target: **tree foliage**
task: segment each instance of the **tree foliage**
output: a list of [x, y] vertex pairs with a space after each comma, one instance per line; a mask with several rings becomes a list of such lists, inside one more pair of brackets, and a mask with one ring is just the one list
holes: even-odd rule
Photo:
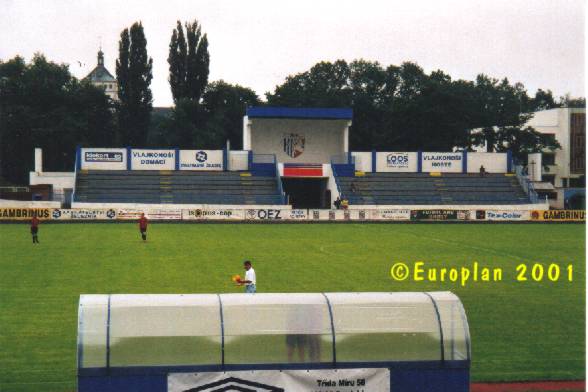
[[152, 94], [150, 88], [152, 77], [152, 59], [148, 57], [146, 48], [147, 42], [141, 22], [136, 22], [128, 29], [124, 29], [120, 36], [119, 47], [119, 57], [116, 62], [116, 72], [118, 84], [119, 103], [118, 104], [119, 142], [133, 146], [142, 146], [146, 141], [152, 106]]
[[33, 170], [33, 151], [36, 146], [44, 150], [43, 162], [45, 171], [72, 171], [75, 159], [76, 145], [89, 146], [104, 146], [111, 145], [114, 135], [112, 103], [102, 90], [85, 81], [79, 81], [71, 75], [66, 65], [49, 62], [42, 54], [36, 54], [28, 64], [18, 56], [6, 62], [0, 62], [0, 175], [11, 182], [19, 184], [28, 184], [28, 172]]
[[156, 132], [164, 144], [175, 142], [177, 146], [186, 148], [211, 146], [215, 144], [215, 135], [204, 126], [202, 112], [200, 105], [202, 97], [208, 83], [209, 67], [210, 58], [208, 50], [208, 40], [206, 34], [202, 33], [201, 28], [197, 21], [185, 24], [186, 34], [181, 22], [177, 20], [177, 25], [173, 32], [170, 40], [168, 60], [169, 68], [169, 81], [175, 105], [172, 116], [159, 124], [160, 130]]
[[253, 90], [237, 85], [232, 85], [221, 80], [209, 84], [206, 88], [200, 105], [189, 99], [180, 99], [173, 109], [170, 116], [165, 118], [159, 118], [152, 131], [153, 137], [150, 142], [157, 146], [166, 146], [184, 148], [204, 148], [217, 149], [223, 147], [226, 141], [230, 140], [232, 150], [242, 148], [242, 123], [247, 107], [261, 104], [259, 98]]
[[265, 93], [269, 105], [297, 107], [313, 106], [354, 108], [354, 116], [349, 146], [354, 150], [366, 150], [413, 151], [419, 149], [433, 151], [449, 151], [455, 148], [471, 148], [475, 145], [486, 144], [489, 151], [511, 149], [517, 154], [539, 150], [544, 147], [555, 148], [558, 144], [524, 125], [530, 117], [530, 112], [558, 106], [553, 98], [551, 91], [539, 90], [533, 99], [529, 97], [523, 85], [519, 83], [512, 84], [506, 79], [499, 80], [480, 74], [475, 81], [455, 80], [439, 69], [428, 74], [416, 63], [406, 62], [398, 66], [392, 65], [384, 67], [377, 62], [355, 60], [349, 63], [343, 60], [332, 62], [319, 62], [308, 71], [287, 77], [284, 83], [276, 87], [273, 93]]
[[203, 101], [201, 106], [204, 123], [204, 127], [210, 135], [215, 135], [211, 140], [218, 146], [229, 140], [232, 149], [242, 149], [242, 141], [243, 119], [246, 112], [246, 108], [250, 106], [257, 106], [261, 104], [260, 99], [254, 91], [248, 88], [237, 85], [233, 85], [220, 80], [209, 84], [203, 96]]
[[569, 94], [565, 94], [567, 95], [560, 97], [559, 102], [559, 106], [563, 107], [576, 108], [586, 108], [586, 99], [583, 97], [573, 97]]
[[201, 27], [197, 21], [185, 24], [186, 32], [184, 36], [184, 30], [181, 22], [177, 20], [177, 25], [173, 32], [170, 40], [168, 61], [169, 67], [169, 80], [173, 98], [176, 104], [182, 99], [190, 99], [197, 103], [199, 102], [208, 82], [209, 68], [210, 58], [208, 50], [208, 40], [206, 34], [202, 34]]

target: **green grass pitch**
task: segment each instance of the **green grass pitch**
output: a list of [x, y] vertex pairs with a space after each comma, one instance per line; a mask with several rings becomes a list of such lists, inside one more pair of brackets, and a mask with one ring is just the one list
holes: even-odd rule
[[[82, 293], [220, 293], [240, 291], [230, 281], [230, 275], [242, 272], [241, 260], [251, 258], [257, 273], [259, 292], [397, 291], [452, 290], [462, 299], [468, 315], [472, 338], [472, 377], [474, 381], [565, 380], [584, 378], [585, 316], [585, 226], [576, 224], [485, 224], [290, 224], [268, 225], [246, 224], [151, 224], [148, 243], [141, 243], [136, 225], [130, 224], [42, 224], [40, 230], [40, 245], [32, 246], [27, 224], [0, 224], [0, 391], [74, 391], [76, 384], [76, 329], [78, 296]], [[394, 282], [390, 277], [389, 270], [394, 261], [412, 262], [422, 259], [430, 265], [457, 267], [476, 261], [489, 266], [506, 268], [504, 281], [496, 283], [472, 283], [463, 288], [455, 283]], [[574, 266], [574, 282], [513, 282], [515, 265], [523, 263], [555, 263]]]

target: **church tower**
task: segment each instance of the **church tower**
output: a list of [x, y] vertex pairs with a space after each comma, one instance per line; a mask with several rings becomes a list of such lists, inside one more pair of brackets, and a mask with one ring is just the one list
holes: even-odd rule
[[93, 84], [100, 87], [104, 88], [106, 94], [113, 100], [118, 100], [118, 87], [116, 79], [112, 75], [104, 66], [104, 54], [100, 48], [97, 59], [98, 62], [96, 67], [89, 73], [85, 79], [89, 80]]

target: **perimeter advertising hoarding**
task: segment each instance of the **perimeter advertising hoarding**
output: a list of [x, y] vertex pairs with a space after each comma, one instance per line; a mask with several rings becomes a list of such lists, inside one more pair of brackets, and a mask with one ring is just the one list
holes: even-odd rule
[[208, 171], [223, 171], [223, 150], [180, 150], [179, 155], [179, 170]]
[[80, 151], [80, 167], [84, 170], [127, 170], [127, 150], [124, 148], [82, 148]]
[[116, 219], [116, 211], [113, 209], [85, 209], [54, 209], [52, 212], [52, 219], [57, 220], [112, 220]]
[[116, 213], [119, 220], [138, 220], [143, 212], [147, 218], [151, 220], [182, 220], [182, 210], [178, 209], [147, 209], [143, 210], [139, 209], [118, 209]]
[[453, 172], [458, 173], [462, 172], [463, 168], [462, 159], [463, 161], [463, 153], [440, 153], [424, 152], [422, 155], [422, 172]]
[[408, 209], [380, 209], [376, 210], [370, 210], [369, 217], [373, 220], [410, 220], [411, 216], [411, 211]]
[[558, 221], [562, 222], [569, 221], [585, 221], [586, 210], [546, 210], [544, 211], [531, 211], [531, 220], [546, 221]]
[[467, 210], [454, 210], [437, 209], [433, 210], [411, 210], [411, 220], [433, 220], [437, 221], [458, 220], [470, 220], [471, 212]]
[[213, 208], [204, 208], [200, 209], [196, 209], [182, 210], [182, 219], [185, 220], [243, 220], [245, 217], [245, 210], [239, 209]]
[[505, 210], [504, 211], [498, 210], [486, 210], [485, 213], [485, 219], [492, 221], [516, 221], [529, 220], [530, 216], [529, 211], [525, 211]]
[[164, 149], [160, 150], [152, 149], [131, 149], [131, 170], [175, 170], [175, 150], [171, 149]]
[[48, 208], [0, 208], [0, 220], [30, 220], [33, 216], [37, 216], [38, 220], [46, 220], [51, 219], [51, 213], [52, 209]]

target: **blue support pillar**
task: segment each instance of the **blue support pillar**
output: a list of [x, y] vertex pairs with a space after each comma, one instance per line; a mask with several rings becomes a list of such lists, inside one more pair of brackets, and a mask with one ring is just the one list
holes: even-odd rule
[[223, 171], [227, 171], [228, 169], [228, 152], [226, 146], [223, 149]]
[[180, 168], [180, 151], [177, 147], [175, 150], [175, 169], [177, 172]]
[[132, 170], [132, 156], [131, 149], [130, 147], [126, 147], [127, 153], [127, 170]]
[[507, 150], [507, 173], [511, 173], [513, 169], [512, 167], [513, 165], [512, 155], [512, 151], [511, 150]]
[[353, 158], [352, 153], [353, 152], [349, 151], [347, 153], [347, 163], [350, 164], [354, 162], [352, 162]]
[[81, 148], [78, 144], [78, 146], [76, 146], [76, 164], [75, 171], [79, 171], [81, 168]]
[[463, 150], [462, 155], [462, 173], [467, 173], [468, 171], [467, 158], [468, 160], [467, 150]]
[[253, 155], [252, 150], [249, 150], [248, 153], [248, 171], [251, 171]]
[[371, 159], [371, 168], [372, 173], [376, 173], [377, 169], [377, 154], [375, 149], [372, 150]]
[[417, 171], [418, 173], [422, 173], [422, 152], [423, 151], [419, 150], [417, 152]]

